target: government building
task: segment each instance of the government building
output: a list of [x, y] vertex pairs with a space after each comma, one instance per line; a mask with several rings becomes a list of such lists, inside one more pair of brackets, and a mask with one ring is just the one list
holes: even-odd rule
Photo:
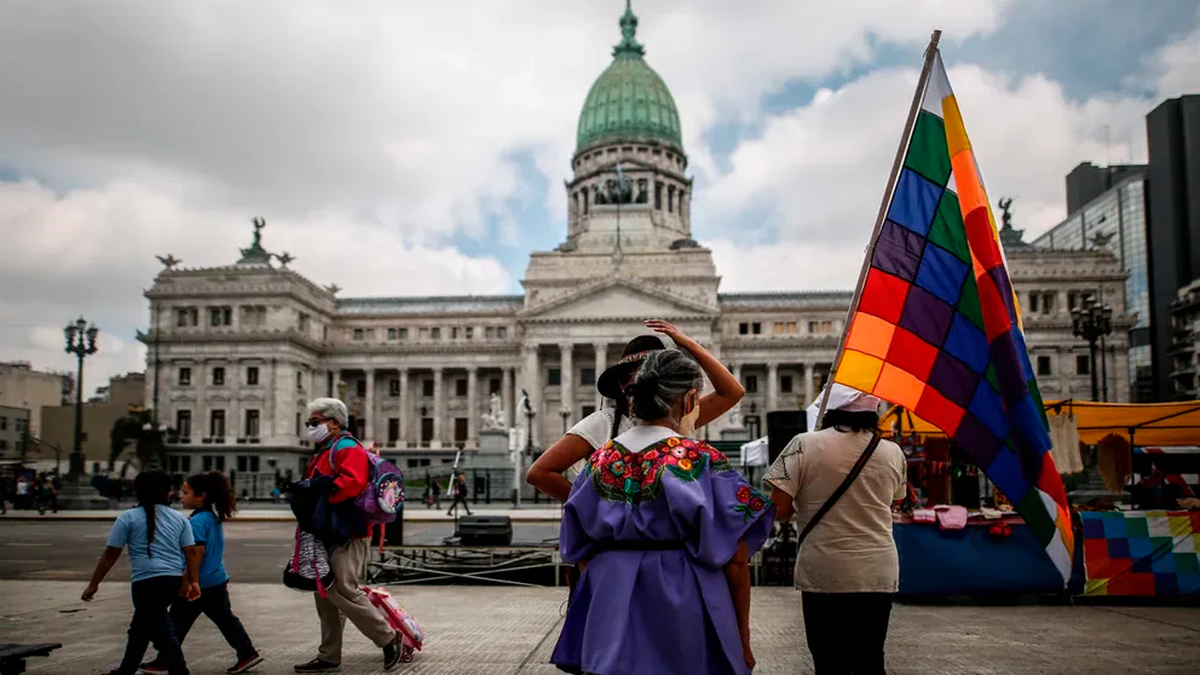
[[[138, 337], [148, 346], [146, 399], [167, 426], [172, 471], [219, 469], [257, 474], [299, 472], [311, 448], [302, 433], [304, 405], [312, 397], [333, 395], [347, 401], [360, 435], [409, 470], [451, 464], [462, 450], [460, 465], [469, 466], [499, 430], [530, 427], [533, 448], [545, 448], [577, 421], [604, 404], [593, 386], [599, 373], [618, 358], [625, 341], [646, 331], [643, 320], [668, 319], [713, 351], [738, 376], [748, 392], [738, 408], [699, 433], [713, 440], [751, 439], [766, 434], [766, 412], [806, 406], [828, 377], [853, 291], [725, 293], [710, 250], [693, 240], [691, 225], [694, 186], [681, 138], [679, 114], [667, 85], [647, 63], [636, 35], [638, 18], [627, 8], [619, 21], [621, 33], [611, 64], [591, 86], [578, 121], [577, 147], [570, 160], [565, 237], [557, 249], [532, 252], [518, 295], [348, 298], [308, 280], [263, 246], [261, 221], [256, 222], [253, 240], [235, 263], [219, 268], [184, 269], [170, 256], [149, 290], [150, 329]], [[1088, 346], [1071, 334], [1070, 307], [1092, 293], [1123, 309], [1125, 274], [1109, 252], [1036, 250], [1014, 241], [1007, 253], [1023, 307], [1029, 348], [1045, 398], [1090, 397]], [[1128, 400], [1127, 325], [1105, 344], [1109, 399]], [[519, 403], [527, 392], [531, 417]], [[1129, 323], [1119, 310], [1116, 323]]]

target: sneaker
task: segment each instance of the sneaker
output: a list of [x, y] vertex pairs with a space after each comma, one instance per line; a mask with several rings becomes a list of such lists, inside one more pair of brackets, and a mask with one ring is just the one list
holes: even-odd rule
[[263, 662], [263, 658], [256, 652], [249, 657], [241, 660], [225, 671], [232, 675], [249, 672], [252, 669]]
[[319, 658], [316, 658], [307, 663], [294, 666], [294, 671], [298, 673], [320, 673], [337, 671], [341, 666], [324, 661]]
[[397, 633], [393, 641], [383, 647], [384, 665], [384, 670], [390, 670], [396, 666], [400, 662], [403, 655], [403, 649], [401, 636]]
[[166, 665], [156, 659], [140, 665], [140, 672], [149, 675], [162, 673], [166, 673], [170, 670]]

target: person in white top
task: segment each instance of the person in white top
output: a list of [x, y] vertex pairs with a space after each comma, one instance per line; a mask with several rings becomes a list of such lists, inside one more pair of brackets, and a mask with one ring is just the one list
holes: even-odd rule
[[[579, 422], [549, 448], [530, 466], [526, 478], [529, 484], [559, 502], [566, 502], [571, 493], [572, 483], [564, 474], [587, 459], [592, 453], [614, 437], [632, 428], [634, 424], [628, 414], [628, 401], [624, 391], [647, 356], [666, 347], [658, 336], [638, 336], [626, 345], [618, 362], [604, 371], [597, 380], [597, 389], [606, 398], [614, 401], [614, 406], [597, 410]], [[677, 347], [691, 355], [701, 367], [714, 389], [699, 399], [699, 416], [694, 427], [699, 429], [723, 415], [741, 400], [746, 391], [729, 370], [697, 342], [666, 321], [651, 320], [644, 323], [648, 328], [671, 339]]]
[[[831, 673], [884, 674], [884, 650], [893, 595], [898, 591], [899, 563], [892, 531], [892, 503], [906, 495], [906, 460], [898, 444], [882, 439], [856, 479], [811, 530], [796, 554], [795, 587], [801, 591], [807, 640], [817, 675]], [[793, 437], [768, 470], [763, 479], [777, 508], [777, 522], [785, 522], [794, 515], [801, 532], [846, 478], [878, 430], [880, 399], [849, 388], [834, 384], [821, 430]]]

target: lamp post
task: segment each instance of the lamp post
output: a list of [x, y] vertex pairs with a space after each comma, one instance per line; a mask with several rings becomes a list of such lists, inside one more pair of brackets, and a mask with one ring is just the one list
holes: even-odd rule
[[563, 435], [567, 434], [569, 420], [571, 413], [570, 409], [564, 408], [560, 410], [560, 415], [562, 419], [562, 425]]
[[97, 352], [96, 341], [98, 330], [94, 325], [89, 325], [85, 319], [81, 317], [73, 323], [68, 324], [63, 330], [66, 344], [65, 352], [77, 356], [77, 371], [75, 424], [73, 448], [69, 460], [69, 475], [82, 477], [85, 472], [85, 460], [82, 448], [83, 398], [83, 366], [85, 357]]
[[1098, 304], [1094, 297], [1089, 296], [1084, 299], [1082, 307], [1076, 307], [1071, 310], [1073, 331], [1074, 335], [1087, 341], [1089, 346], [1090, 361], [1089, 370], [1091, 378], [1091, 398], [1095, 401], [1099, 401], [1099, 389], [1096, 366], [1098, 341], [1103, 337], [1109, 335], [1112, 329], [1112, 315], [1113, 311], [1110, 306]]

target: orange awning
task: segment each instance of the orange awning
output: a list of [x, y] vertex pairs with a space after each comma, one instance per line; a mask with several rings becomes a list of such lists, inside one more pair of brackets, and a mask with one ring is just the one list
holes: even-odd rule
[[[1200, 445], [1200, 401], [1142, 404], [1110, 403], [1069, 400], [1046, 402], [1047, 415], [1074, 413], [1080, 439], [1083, 443], [1094, 444], [1109, 434], [1121, 436], [1137, 446], [1183, 446]], [[932, 425], [907, 411], [903, 411], [901, 420], [905, 433], [913, 432], [918, 434], [940, 436], [945, 435]], [[892, 428], [900, 410], [897, 406], [885, 414], [885, 428]]]

